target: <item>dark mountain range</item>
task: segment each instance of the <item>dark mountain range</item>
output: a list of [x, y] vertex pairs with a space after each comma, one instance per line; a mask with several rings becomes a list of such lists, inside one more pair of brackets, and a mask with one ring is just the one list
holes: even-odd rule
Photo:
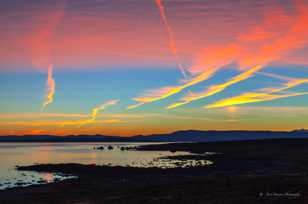
[[276, 131], [203, 131], [193, 130], [177, 131], [172, 133], [164, 134], [157, 134], [144, 136], [140, 135], [129, 137], [112, 136], [100, 135], [70, 135], [66, 136], [44, 135], [32, 135], [16, 136], [12, 135], [6, 136], [0, 136], [0, 142], [201, 142], [224, 141], [231, 141], [248, 140], [265, 139], [288, 138], [308, 138], [308, 131], [303, 129], [291, 131], [290, 132]]

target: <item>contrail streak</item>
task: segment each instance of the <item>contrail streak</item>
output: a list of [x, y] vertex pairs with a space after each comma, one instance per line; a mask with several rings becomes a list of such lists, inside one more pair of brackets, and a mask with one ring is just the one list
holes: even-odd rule
[[223, 100], [213, 104], [205, 106], [205, 108], [219, 108], [236, 105], [251, 103], [267, 101], [271, 101], [277, 99], [286, 98], [294, 96], [306, 95], [308, 92], [298, 92], [300, 93], [282, 94], [278, 94], [280, 95], [274, 94], [254, 93], [246, 93], [239, 96]]
[[266, 93], [254, 92], [250, 92], [244, 93], [238, 96], [233, 97], [221, 100], [212, 104], [205, 106], [205, 108], [217, 108], [230, 106], [242, 104], [252, 103], [265, 101], [269, 101], [281, 98], [285, 98], [295, 96], [305, 95], [308, 94], [308, 92], [302, 92], [286, 94], [276, 94], [278, 93], [302, 84], [307, 83], [308, 83], [308, 79], [293, 79], [282, 85], [284, 86], [280, 88], [263, 89], [263, 91], [267, 91]]
[[291, 81], [295, 79], [290, 77], [284, 76], [283, 76], [276, 74], [264, 72], [259, 72], [257, 73], [268, 77], [279, 79], [282, 80]]
[[46, 107], [48, 105], [53, 102], [55, 91], [55, 81], [53, 77], [53, 67], [54, 66], [50, 65], [48, 67], [48, 73], [46, 85], [47, 87], [46, 91], [47, 91], [46, 97], [44, 102], [43, 105], [42, 109], [44, 110]]
[[115, 105], [120, 101], [118, 100], [113, 100], [109, 101], [98, 106], [92, 109], [91, 116], [91, 120], [94, 121], [96, 120], [98, 112], [104, 110], [109, 107]]
[[61, 126], [68, 125], [79, 125], [81, 126], [86, 124], [93, 123], [96, 121], [99, 111], [102, 111], [111, 106], [118, 104], [119, 100], [118, 100], [114, 99], [116, 100], [111, 100], [97, 106], [91, 110], [91, 118], [86, 120], [73, 121], [65, 122], [62, 123]]
[[224, 83], [216, 85], [210, 87], [207, 91], [195, 94], [193, 93], [182, 98], [182, 101], [174, 103], [168, 106], [167, 105], [167, 109], [172, 109], [189, 103], [193, 101], [203, 99], [223, 91], [224, 90], [228, 87], [236, 83], [240, 82], [249, 78], [255, 73], [264, 67], [262, 66], [264, 65], [258, 65], [240, 74], [228, 81]]
[[176, 43], [172, 29], [168, 22], [166, 15], [164, 6], [162, 0], [155, 0], [155, 2], [159, 11], [160, 15], [165, 27], [166, 31], [168, 34], [169, 42], [169, 46], [172, 53], [173, 54], [176, 61], [178, 68], [186, 80], [187, 78], [186, 72], [181, 63], [179, 57]]
[[147, 103], [158, 101], [169, 97], [173, 95], [178, 93], [187, 88], [203, 81], [211, 77], [216, 71], [216, 69], [209, 69], [209, 71], [206, 71], [199, 75], [182, 85], [171, 87], [166, 87], [155, 92], [147, 95], [135, 98], [133, 100], [137, 101], [138, 103], [127, 107], [128, 109], [132, 109], [138, 107]]
[[[206, 80], [218, 70], [229, 63], [236, 62], [238, 63], [240, 69], [245, 69], [252, 66], [263, 64], [264, 66], [272, 62], [280, 59], [307, 44], [307, 31], [304, 29], [308, 18], [307, 14], [308, 8], [305, 3], [302, 2], [295, 7], [299, 9], [299, 14], [294, 16], [288, 16], [291, 21], [285, 21], [274, 15], [269, 16], [283, 25], [283, 29], [278, 26], [270, 24], [265, 20], [262, 24], [256, 26], [257, 29], [253, 29], [239, 35], [239, 38], [221, 46], [210, 46], [198, 55], [196, 66], [191, 67], [191, 71], [199, 72], [205, 70], [202, 74], [193, 79], [187, 81], [184, 85], [169, 87], [164, 87], [155, 91], [151, 91], [144, 95], [133, 99], [139, 103], [127, 107], [130, 109], [135, 108], [144, 104], [164, 99], [177, 93], [188, 87]], [[199, 99], [220, 91], [233, 84], [242, 81], [242, 79], [236, 78], [224, 84], [210, 87], [213, 89], [201, 94], [190, 94], [177, 104], [171, 104], [170, 108], [176, 107], [188, 103], [194, 98]], [[258, 38], [260, 29], [267, 34], [266, 38]], [[164, 11], [162, 5], [162, 1], [155, 1], [160, 10]], [[216, 67], [212, 72], [208, 71], [208, 67]], [[203, 80], [195, 80], [197, 79], [203, 78]], [[162, 15], [163, 19], [167, 19]], [[249, 69], [248, 73], [252, 71]], [[288, 15], [283, 12], [283, 14]]]

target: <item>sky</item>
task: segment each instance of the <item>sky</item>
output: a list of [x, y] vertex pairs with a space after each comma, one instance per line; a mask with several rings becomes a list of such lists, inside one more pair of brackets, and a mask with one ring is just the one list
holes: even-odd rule
[[128, 136], [140, 134], [145, 135], [191, 129], [202, 130], [290, 130], [308, 127], [308, 0], [101, 0], [86, 1], [80, 0], [1, 0], [0, 8], [0, 135], [52, 134], [57, 135], [86, 134], [99, 134]]

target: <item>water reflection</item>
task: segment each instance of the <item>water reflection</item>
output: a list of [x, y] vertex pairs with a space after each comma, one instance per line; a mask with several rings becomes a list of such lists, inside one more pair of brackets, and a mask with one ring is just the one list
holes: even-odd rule
[[54, 181], [54, 175], [51, 173], [43, 173], [43, 175], [42, 176], [45, 182], [46, 183], [50, 183]]
[[[15, 166], [20, 166], [31, 165], [37, 163], [70, 163], [91, 164], [117, 166], [152, 167], [167, 168], [183, 167], [200, 166], [210, 165], [212, 163], [206, 160], [202, 161], [188, 160], [169, 160], [165, 158], [169, 156], [190, 155], [192, 154], [185, 152], [177, 152], [173, 153], [166, 151], [124, 151], [128, 147], [130, 147], [147, 144], [156, 144], [154, 143], [0, 143], [0, 161], [1, 165], [0, 170], [0, 190], [10, 187], [21, 186], [26, 186], [34, 184], [48, 183], [70, 178], [74, 178], [71, 176], [47, 173], [25, 172], [15, 170]], [[92, 147], [104, 146], [104, 150], [97, 150]], [[110, 146], [113, 148], [108, 148]]]
[[185, 160], [169, 159], [157, 159], [150, 163], [150, 166], [157, 167], [165, 169], [170, 168], [179, 168], [177, 167], [183, 168], [196, 167], [212, 165], [214, 163], [209, 160], [199, 160], [189, 159]]

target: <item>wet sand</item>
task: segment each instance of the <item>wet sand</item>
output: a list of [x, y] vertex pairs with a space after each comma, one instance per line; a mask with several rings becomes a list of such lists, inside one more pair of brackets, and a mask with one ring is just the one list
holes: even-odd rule
[[[78, 204], [115, 203], [238, 203], [308, 203], [307, 195], [308, 191], [308, 139], [274, 139], [268, 140], [233, 142], [193, 143], [182, 143], [141, 146], [136, 150], [151, 151], [159, 150], [170, 151], [186, 151], [199, 154], [200, 155], [168, 157], [175, 159], [183, 159], [210, 160], [214, 163], [211, 166], [169, 169], [147, 168], [115, 167], [74, 164], [49, 164], [18, 167], [22, 170], [71, 174], [79, 178], [54, 183], [21, 188], [17, 188], [0, 191], [0, 203], [6, 204], [25, 203], [33, 204], [44, 203], [50, 204], [55, 203], [74, 203]], [[203, 154], [207, 152], [216, 152], [221, 154]]]

